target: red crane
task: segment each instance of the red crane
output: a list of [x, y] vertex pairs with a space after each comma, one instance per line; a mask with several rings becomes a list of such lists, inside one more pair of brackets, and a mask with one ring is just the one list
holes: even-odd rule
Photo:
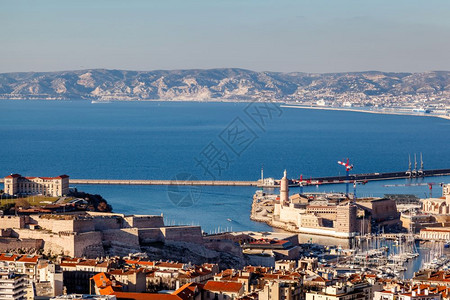
[[349, 189], [349, 172], [352, 168], [353, 170], [353, 165], [351, 165], [348, 158], [347, 159], [345, 163], [345, 160], [341, 161], [338, 161], [338, 163], [346, 168], [346, 196], [348, 199]]

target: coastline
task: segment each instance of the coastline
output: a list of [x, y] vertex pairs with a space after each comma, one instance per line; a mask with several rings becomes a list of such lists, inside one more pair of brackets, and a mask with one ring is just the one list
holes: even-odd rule
[[[323, 106], [307, 106], [291, 104], [284, 101], [273, 101], [267, 100], [258, 101], [250, 99], [245, 100], [229, 99], [207, 99], [209, 100], [201, 99], [199, 100], [193, 99], [120, 99], [109, 100], [95, 100], [99, 103], [106, 102], [104, 103], [125, 102], [164, 102], [187, 103], [250, 103], [255, 102], [280, 104], [280, 107], [285, 108], [305, 109], [316, 110], [339, 111], [355, 112], [362, 113], [405, 116], [424, 117], [432, 117], [441, 119], [450, 120], [450, 116], [438, 114], [412, 113], [397, 111], [378, 111], [350, 108]], [[4, 100], [8, 101], [64, 101], [62, 102], [83, 101], [89, 102], [93, 99], [80, 99], [44, 98], [37, 99], [21, 98], [0, 98], [0, 101]]]
[[391, 115], [416, 116], [414, 117], [432, 117], [450, 120], [450, 116], [442, 115], [428, 114], [410, 113], [406, 113], [391, 111], [393, 112], [387, 111], [382, 111], [364, 110], [352, 108], [343, 108], [329, 107], [309, 106], [291, 105], [287, 104], [283, 104], [279, 107], [287, 108], [306, 109], [320, 110], [337, 111], [344, 111], [364, 113], [378, 114]]

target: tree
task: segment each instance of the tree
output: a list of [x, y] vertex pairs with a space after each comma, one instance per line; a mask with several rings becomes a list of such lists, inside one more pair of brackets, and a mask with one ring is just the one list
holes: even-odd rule
[[21, 208], [25, 209], [30, 208], [31, 205], [30, 204], [27, 200], [20, 198], [22, 199], [17, 199], [15, 202], [15, 206], [16, 210], [17, 208]]

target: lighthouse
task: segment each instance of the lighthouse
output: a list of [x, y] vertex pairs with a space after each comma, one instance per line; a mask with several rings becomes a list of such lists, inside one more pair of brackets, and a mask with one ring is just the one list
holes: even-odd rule
[[280, 183], [280, 204], [283, 205], [287, 204], [289, 201], [289, 187], [286, 170], [284, 170], [284, 175]]

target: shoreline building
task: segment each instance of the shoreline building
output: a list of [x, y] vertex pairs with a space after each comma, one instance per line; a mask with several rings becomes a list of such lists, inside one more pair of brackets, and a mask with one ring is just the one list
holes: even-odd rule
[[69, 175], [62, 175], [55, 177], [24, 177], [19, 174], [12, 174], [5, 177], [4, 180], [4, 185], [5, 193], [11, 195], [40, 195], [58, 197], [68, 194], [69, 190]]
[[449, 214], [450, 212], [450, 184], [444, 184], [442, 187], [442, 197], [440, 198], [429, 198], [421, 200], [422, 202], [422, 211], [425, 213], [436, 215], [443, 214], [441, 215]]
[[293, 231], [304, 233], [315, 234], [344, 238], [351, 238], [355, 236], [359, 233], [357, 215], [357, 208], [354, 203], [347, 201], [342, 204], [335, 204], [323, 206], [317, 206], [311, 205], [293, 197], [289, 197], [289, 187], [286, 172], [284, 170], [284, 175], [280, 183], [280, 197], [274, 201], [274, 207], [272, 219], [272, 225], [283, 227]]

